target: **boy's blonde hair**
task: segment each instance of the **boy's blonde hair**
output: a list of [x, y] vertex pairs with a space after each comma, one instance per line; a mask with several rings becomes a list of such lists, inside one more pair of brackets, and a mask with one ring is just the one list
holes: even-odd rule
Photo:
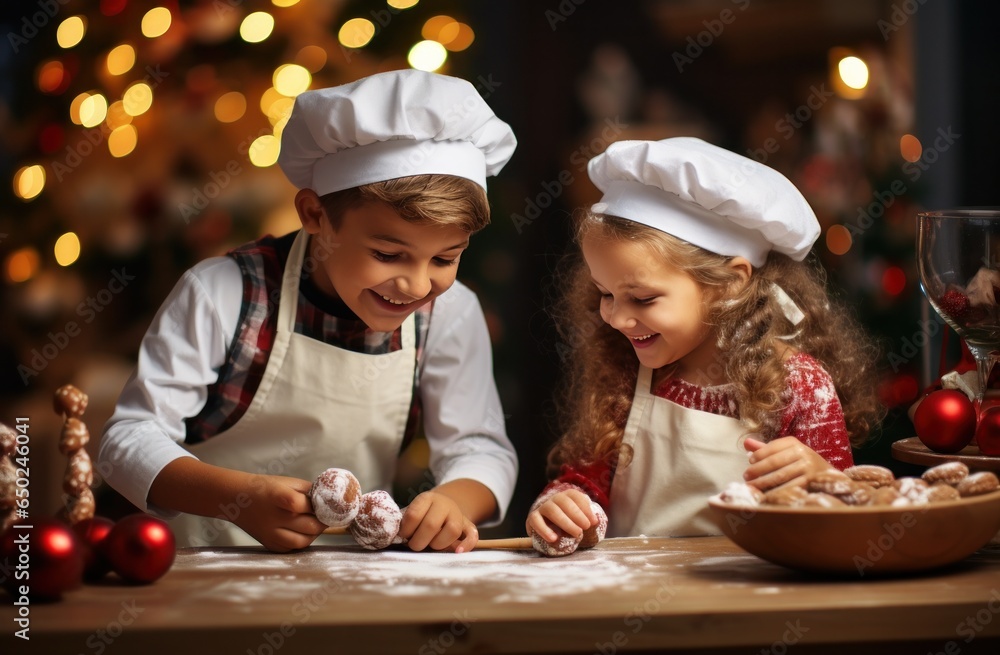
[[[779, 430], [786, 375], [779, 342], [815, 357], [830, 374], [843, 407], [848, 433], [854, 447], [863, 443], [884, 414], [876, 394], [875, 347], [857, 323], [828, 297], [823, 270], [773, 252], [737, 292], [738, 272], [726, 265], [732, 258], [709, 252], [656, 229], [624, 219], [585, 212], [577, 221], [576, 242], [590, 234], [613, 240], [629, 240], [647, 247], [651, 257], [662, 258], [692, 277], [705, 294], [706, 319], [714, 328], [720, 351], [719, 371], [735, 388], [739, 416], [750, 432], [759, 432], [768, 440]], [[564, 385], [560, 406], [564, 434], [549, 455], [552, 472], [561, 464], [603, 461], [625, 465], [632, 454], [622, 451], [622, 439], [636, 383], [638, 360], [630, 343], [615, 329], [604, 323], [599, 314], [600, 295], [582, 258], [577, 254], [563, 275], [562, 294], [553, 311], [559, 333], [568, 348], [568, 384]], [[772, 299], [771, 288], [777, 282], [806, 315], [797, 326], [791, 323]]]
[[320, 197], [324, 208], [333, 226], [338, 228], [344, 212], [367, 202], [384, 202], [410, 223], [456, 226], [470, 233], [474, 233], [484, 228], [490, 222], [490, 210], [485, 191], [477, 183], [462, 177], [439, 174], [422, 174], [369, 184], [327, 194]]

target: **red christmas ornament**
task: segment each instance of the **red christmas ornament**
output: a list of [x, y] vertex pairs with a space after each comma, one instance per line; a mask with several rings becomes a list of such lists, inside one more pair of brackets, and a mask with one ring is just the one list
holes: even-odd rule
[[89, 581], [98, 580], [111, 570], [111, 565], [103, 553], [101, 544], [114, 526], [114, 522], [107, 518], [98, 516], [80, 521], [73, 525], [73, 530], [77, 535], [83, 545], [85, 566], [84, 578]]
[[34, 518], [22, 524], [15, 524], [0, 537], [0, 570], [10, 573], [3, 576], [2, 584], [16, 602], [25, 596], [31, 599], [47, 601], [59, 599], [63, 593], [81, 586], [84, 567], [83, 550], [79, 541], [70, 527], [54, 519], [48, 518]]
[[126, 581], [141, 584], [150, 583], [158, 579], [168, 571], [174, 561], [175, 553], [175, 538], [167, 523], [154, 517], [144, 514], [132, 514], [118, 521], [101, 543], [101, 549], [114, 571]]
[[963, 392], [947, 389], [932, 392], [921, 401], [914, 414], [913, 421], [917, 435], [923, 444], [933, 451], [941, 453], [954, 453], [960, 451], [970, 443], [976, 432], [976, 412], [972, 402]]
[[991, 407], [984, 411], [980, 419], [976, 429], [975, 436], [978, 447], [982, 454], [992, 456], [1000, 456], [1000, 407]]

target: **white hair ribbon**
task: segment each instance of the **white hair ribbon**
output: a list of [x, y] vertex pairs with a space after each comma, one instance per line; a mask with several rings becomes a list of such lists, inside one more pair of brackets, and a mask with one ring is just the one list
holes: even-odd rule
[[770, 293], [772, 297], [781, 309], [786, 318], [794, 325], [798, 325], [805, 317], [804, 313], [801, 310], [786, 292], [777, 283], [772, 283]]

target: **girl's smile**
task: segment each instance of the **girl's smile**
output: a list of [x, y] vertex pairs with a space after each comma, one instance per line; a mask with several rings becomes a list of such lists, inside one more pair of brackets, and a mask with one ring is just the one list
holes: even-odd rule
[[715, 339], [708, 339], [712, 328], [705, 322], [705, 300], [700, 286], [687, 274], [672, 266], [648, 245], [641, 242], [606, 239], [596, 230], [584, 236], [581, 244], [585, 260], [595, 284], [601, 295], [600, 311], [602, 319], [629, 339], [641, 364], [655, 370], [678, 362], [677, 375], [682, 378], [705, 380], [717, 358]]

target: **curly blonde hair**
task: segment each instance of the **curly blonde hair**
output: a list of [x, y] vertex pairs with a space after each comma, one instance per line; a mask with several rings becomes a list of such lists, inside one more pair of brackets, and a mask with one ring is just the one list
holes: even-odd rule
[[[577, 216], [576, 243], [589, 234], [613, 240], [630, 240], [648, 248], [651, 256], [664, 259], [691, 276], [705, 294], [705, 313], [720, 347], [719, 372], [734, 385], [739, 415], [749, 432], [760, 432], [765, 439], [772, 439], [779, 428], [786, 374], [779, 342], [815, 357], [831, 376], [841, 402], [852, 446], [860, 446], [885, 413], [877, 399], [875, 367], [877, 348], [847, 311], [828, 297], [822, 268], [772, 252], [743, 286], [736, 284], [739, 273], [727, 264], [731, 258], [707, 251], [656, 229], [621, 218], [584, 212]], [[632, 454], [621, 444], [637, 378], [638, 360], [629, 341], [599, 318], [600, 295], [579, 252], [571, 256], [560, 277], [561, 294], [552, 311], [562, 343], [562, 359], [568, 366], [559, 405], [563, 428], [561, 437], [549, 454], [550, 473], [555, 473], [560, 465], [605, 461], [612, 465], [626, 465]], [[791, 323], [771, 296], [772, 284], [779, 284], [806, 316], [797, 326]]]
[[418, 224], [453, 225], [474, 234], [490, 223], [490, 209], [485, 191], [477, 183], [462, 177], [440, 174], [422, 174], [378, 182], [331, 193], [321, 196], [323, 206], [333, 226], [338, 227], [344, 212], [367, 202], [382, 202], [390, 206], [406, 221]]

